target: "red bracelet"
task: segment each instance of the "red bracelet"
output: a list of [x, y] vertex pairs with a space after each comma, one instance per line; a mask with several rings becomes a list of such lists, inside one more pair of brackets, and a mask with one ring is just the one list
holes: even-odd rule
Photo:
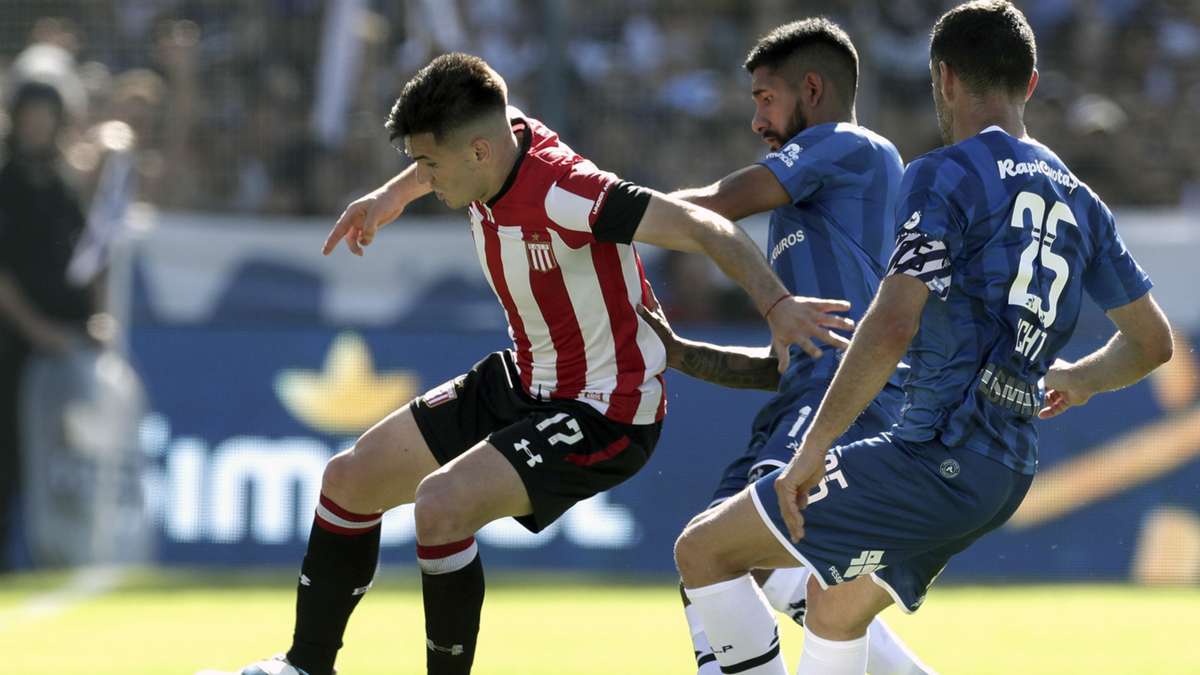
[[772, 303], [772, 305], [768, 309], [763, 315], [765, 320], [768, 318], [771, 312], [779, 303], [788, 298], [791, 297], [791, 293], [785, 293], [785, 294]]

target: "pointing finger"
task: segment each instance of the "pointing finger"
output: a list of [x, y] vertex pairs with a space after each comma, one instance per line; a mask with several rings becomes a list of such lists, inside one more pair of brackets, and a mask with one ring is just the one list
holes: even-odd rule
[[339, 220], [327, 237], [322, 248], [322, 255], [329, 255], [334, 249], [339, 241], [343, 238], [347, 231], [348, 227], [342, 220]]
[[322, 251], [323, 255], [327, 255], [333, 251], [339, 241], [354, 227], [355, 227], [362, 216], [362, 211], [354, 205], [350, 205], [341, 215], [336, 222], [325, 242]]

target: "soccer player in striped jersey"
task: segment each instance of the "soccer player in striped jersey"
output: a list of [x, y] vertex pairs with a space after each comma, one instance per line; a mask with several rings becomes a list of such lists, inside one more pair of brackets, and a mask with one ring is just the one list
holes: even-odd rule
[[343, 239], [352, 253], [361, 256], [380, 226], [397, 218], [411, 201], [432, 192], [451, 208], [468, 210], [472, 240], [484, 272], [507, 317], [514, 349], [486, 356], [468, 372], [432, 390], [382, 420], [326, 465], [319, 504], [300, 575], [293, 643], [287, 654], [246, 667], [242, 675], [330, 675], [350, 613], [371, 585], [377, 561], [383, 512], [413, 501], [425, 606], [427, 670], [435, 675], [461, 675], [472, 668], [485, 582], [473, 534], [486, 523], [509, 515], [533, 532], [543, 529], [574, 504], [625, 481], [646, 463], [657, 441], [665, 411], [665, 346], [636, 310], [651, 294], [633, 240], [707, 254], [748, 292], [768, 322], [784, 368], [791, 343], [818, 355], [812, 337], [842, 347], [847, 341], [829, 329], [851, 330], [852, 322], [832, 313], [847, 309], [847, 303], [794, 297], [774, 274], [756, 245], [743, 231], [715, 213], [625, 182], [580, 157], [543, 124], [508, 107], [506, 84], [483, 60], [458, 53], [437, 58], [407, 82], [386, 126], [415, 162], [383, 187], [348, 206], [324, 245], [328, 255]]
[[[751, 128], [772, 150], [760, 162], [735, 172], [710, 186], [672, 193], [734, 220], [767, 210], [772, 214], [767, 245], [769, 263], [792, 292], [798, 295], [835, 296], [851, 302], [850, 319], [860, 319], [881, 281], [896, 233], [892, 215], [903, 169], [899, 154], [891, 142], [856, 123], [855, 104], [859, 61], [852, 40], [839, 26], [825, 19], [810, 18], [785, 24], [765, 34], [751, 50], [743, 65], [750, 75], [755, 111]], [[711, 509], [736, 494], [759, 477], [786, 464], [837, 369], [837, 352], [827, 351], [816, 358], [794, 349], [788, 370], [780, 376], [775, 358], [764, 349], [728, 348], [686, 340], [674, 335], [661, 314], [645, 314], [667, 344], [667, 365], [695, 377], [728, 386], [778, 391], [754, 419], [747, 449], [727, 467], [707, 507]], [[754, 572], [770, 605], [802, 624], [805, 610], [808, 571], [802, 567]], [[906, 675], [925, 672], [923, 665], [880, 619], [871, 625], [871, 672], [877, 675]], [[896, 374], [839, 441], [846, 444], [884, 432], [896, 421], [901, 403], [900, 376]], [[683, 597], [699, 675], [716, 675], [721, 667], [707, 639], [702, 619]], [[731, 615], [721, 620], [740, 622], [743, 617]]]
[[[930, 57], [935, 106], [946, 147], [919, 158], [906, 168], [896, 209], [897, 241], [886, 276], [790, 463], [690, 523], [676, 545], [676, 558], [688, 593], [704, 621], [726, 672], [784, 675], [782, 661], [765, 656], [773, 621], [749, 579], [749, 569], [803, 564], [810, 569], [804, 650], [797, 674], [853, 675], [867, 672], [867, 628], [877, 613], [893, 603], [912, 613], [951, 557], [1008, 519], [1024, 497], [1037, 466], [1035, 417], [1052, 417], [1098, 393], [1131, 385], [1169, 359], [1173, 348], [1168, 323], [1149, 293], [1151, 282], [1118, 237], [1111, 212], [1050, 149], [1026, 135], [1022, 112], [1037, 83], [1035, 38], [1023, 14], [1006, 0], [980, 0], [950, 9], [933, 28]], [[909, 368], [900, 419], [890, 432], [841, 447], [833, 444], [886, 384], [907, 348]], [[1055, 358], [1073, 333], [1084, 291], [1109, 314], [1118, 331], [1106, 346], [1072, 364]], [[708, 617], [739, 616], [739, 625], [710, 625]]]

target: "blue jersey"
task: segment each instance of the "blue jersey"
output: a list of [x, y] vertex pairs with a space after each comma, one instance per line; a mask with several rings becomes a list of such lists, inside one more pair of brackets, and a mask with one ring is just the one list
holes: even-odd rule
[[902, 273], [923, 279], [932, 291], [907, 357], [911, 370], [905, 384], [905, 402], [894, 435], [917, 443], [937, 439], [950, 448], [964, 448], [983, 454], [1027, 475], [1034, 473], [1037, 463], [1037, 436], [1033, 421], [1045, 395], [1042, 378], [1073, 332], [1085, 290], [1104, 311], [1124, 305], [1144, 295], [1152, 287], [1149, 278], [1132, 258], [1116, 231], [1112, 213], [1047, 147], [1034, 141], [1016, 139], [997, 127], [990, 127], [978, 135], [915, 160], [906, 169], [895, 216], [900, 228], [889, 274]]
[[[792, 199], [792, 203], [775, 209], [771, 215], [767, 255], [772, 268], [791, 292], [798, 295], [847, 300], [853, 305], [848, 315], [857, 322], [867, 309], [878, 288], [895, 241], [894, 208], [903, 171], [901, 157], [891, 142], [865, 128], [846, 123], [830, 123], [807, 128], [759, 162], [773, 173]], [[826, 347], [817, 361], [795, 346], [790, 353], [791, 366], [780, 382], [780, 391], [830, 380], [837, 368], [838, 350]]]

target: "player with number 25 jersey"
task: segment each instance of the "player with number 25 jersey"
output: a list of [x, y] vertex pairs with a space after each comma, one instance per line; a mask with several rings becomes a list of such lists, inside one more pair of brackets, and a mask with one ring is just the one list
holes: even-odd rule
[[992, 458], [1023, 474], [1033, 474], [1037, 463], [1037, 436], [1032, 417], [1043, 406], [1041, 380], [1074, 331], [1084, 289], [1104, 311], [1135, 301], [1151, 288], [1150, 279], [1133, 259], [1115, 229], [1113, 216], [1096, 194], [1080, 182], [1049, 148], [1031, 139], [1016, 139], [995, 125], [958, 144], [933, 151], [908, 165], [902, 184], [897, 218], [905, 218], [889, 271], [920, 277], [939, 301], [926, 303], [920, 329], [910, 346], [906, 405], [894, 433], [898, 439], [918, 443], [936, 439], [948, 446], [965, 448]]

